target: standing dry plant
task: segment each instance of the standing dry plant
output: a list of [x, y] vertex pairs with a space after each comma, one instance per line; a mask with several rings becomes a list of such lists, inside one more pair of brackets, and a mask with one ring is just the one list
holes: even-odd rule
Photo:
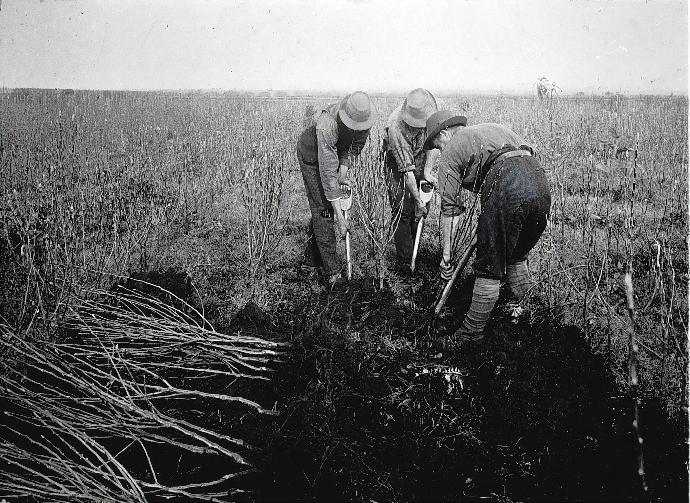
[[357, 204], [356, 218], [366, 232], [369, 255], [373, 261], [379, 289], [383, 289], [386, 272], [386, 251], [393, 238], [402, 214], [402, 198], [398, 201], [394, 201], [392, 207], [389, 192], [391, 185], [395, 183], [392, 172], [386, 167], [385, 157], [379, 150], [380, 141], [375, 141], [370, 137], [366, 147], [356, 159], [350, 172], [355, 188], [353, 197]]
[[639, 412], [640, 406], [640, 397], [638, 389], [639, 381], [638, 363], [639, 359], [639, 347], [636, 335], [635, 324], [634, 292], [632, 278], [635, 251], [634, 247], [635, 219], [635, 198], [637, 186], [637, 147], [634, 154], [632, 169], [626, 179], [628, 186], [629, 210], [626, 214], [625, 227], [627, 236], [626, 247], [628, 252], [627, 269], [624, 275], [624, 290], [626, 298], [627, 309], [630, 320], [628, 343], [628, 383], [630, 387], [633, 401], [633, 413], [634, 417], [632, 425], [634, 429], [637, 443], [637, 468], [641, 481], [642, 487], [645, 493], [648, 489], [645, 476], [643, 456], [643, 440], [641, 434], [640, 416]]
[[[251, 142], [273, 145], [291, 155], [292, 136], [303, 126], [304, 100], [268, 100], [213, 93], [169, 93], [77, 92], [68, 97], [52, 91], [19, 90], [0, 94], [0, 233], [0, 312], [14, 328], [55, 326], [42, 320], [63, 316], [54, 310], [86, 285], [98, 284], [99, 274], [85, 271], [122, 272], [137, 266], [144, 268], [191, 262], [185, 256], [199, 251], [180, 245], [180, 237], [202, 239], [215, 234], [196, 232], [219, 228], [217, 216], [230, 207], [228, 223], [243, 231], [230, 245], [246, 263], [245, 215], [234, 197], [227, 198], [229, 184], [234, 192], [245, 182], [241, 162], [252, 162]], [[581, 323], [584, 317], [593, 348], [608, 347], [613, 368], [622, 368], [627, 349], [624, 315], [614, 277], [624, 271], [627, 258], [625, 215], [629, 212], [628, 169], [634, 138], [639, 139], [637, 189], [634, 196], [637, 320], [643, 393], [669, 398], [669, 411], [679, 412], [686, 403], [687, 371], [687, 247], [687, 97], [622, 97], [573, 99], [563, 96], [548, 100], [538, 107], [535, 97], [486, 97], [469, 99], [473, 122], [502, 122], [532, 141], [548, 170], [555, 191], [551, 225], [531, 258], [531, 271], [544, 280], [535, 286], [548, 292], [549, 304], [564, 323]], [[656, 240], [661, 244], [660, 267], [656, 267], [647, 246]], [[383, 99], [382, 108], [394, 108], [397, 99]], [[252, 169], [262, 175], [263, 160]], [[458, 98], [453, 107], [463, 108]]]
[[[247, 277], [249, 284], [256, 286], [263, 276], [272, 254], [280, 244], [283, 230], [289, 216], [289, 210], [285, 204], [284, 189], [287, 173], [287, 155], [284, 148], [272, 147], [268, 141], [259, 143], [256, 155], [247, 165], [242, 190], [241, 199], [245, 212], [246, 264]], [[259, 291], [254, 288], [253, 295], [258, 295]]]

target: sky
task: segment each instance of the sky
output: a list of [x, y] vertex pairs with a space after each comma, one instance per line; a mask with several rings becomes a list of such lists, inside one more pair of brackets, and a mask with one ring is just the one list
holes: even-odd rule
[[288, 90], [402, 92], [421, 86], [436, 92], [531, 93], [538, 78], [546, 77], [567, 93], [601, 93], [688, 94], [688, 1], [473, 0], [0, 0], [0, 86], [89, 89], [185, 89]]

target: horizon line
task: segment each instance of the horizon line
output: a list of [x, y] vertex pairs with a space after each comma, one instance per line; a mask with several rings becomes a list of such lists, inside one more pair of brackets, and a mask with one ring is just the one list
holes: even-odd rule
[[[306, 95], [340, 96], [352, 91], [333, 89], [320, 90], [316, 89], [261, 88], [249, 89], [227, 88], [90, 88], [68, 87], [29, 87], [7, 86], [3, 84], [0, 88], [2, 90], [35, 90], [105, 92], [141, 92], [194, 93], [268, 93], [277, 98], [282, 97]], [[630, 91], [590, 90], [562, 92], [556, 96], [576, 96], [581, 93], [587, 96], [621, 95], [664, 96], [688, 96], [688, 90], [680, 91], [675, 90], [650, 92]], [[501, 95], [510, 96], [534, 96], [535, 92], [493, 89], [486, 90], [472, 89], [445, 89], [434, 92], [438, 96], [456, 96], [462, 94], [473, 96]], [[404, 95], [409, 91], [401, 91], [396, 89], [384, 90], [365, 91], [371, 95]]]

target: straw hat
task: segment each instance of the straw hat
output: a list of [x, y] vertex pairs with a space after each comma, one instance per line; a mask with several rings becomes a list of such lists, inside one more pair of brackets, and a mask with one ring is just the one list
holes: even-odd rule
[[357, 91], [346, 96], [341, 102], [339, 110], [339, 116], [342, 122], [349, 128], [356, 131], [366, 130], [372, 127], [374, 120], [370, 98], [365, 92]]
[[430, 115], [438, 110], [436, 101], [433, 95], [428, 91], [422, 88], [417, 88], [410, 92], [405, 99], [402, 109], [401, 116], [402, 120], [411, 127], [422, 128], [426, 127], [426, 122]]

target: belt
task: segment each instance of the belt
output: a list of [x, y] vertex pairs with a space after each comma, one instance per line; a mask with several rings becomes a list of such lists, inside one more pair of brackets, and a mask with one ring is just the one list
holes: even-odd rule
[[493, 164], [503, 161], [509, 158], [514, 157], [531, 156], [532, 154], [527, 150], [514, 150], [502, 154], [495, 160]]

